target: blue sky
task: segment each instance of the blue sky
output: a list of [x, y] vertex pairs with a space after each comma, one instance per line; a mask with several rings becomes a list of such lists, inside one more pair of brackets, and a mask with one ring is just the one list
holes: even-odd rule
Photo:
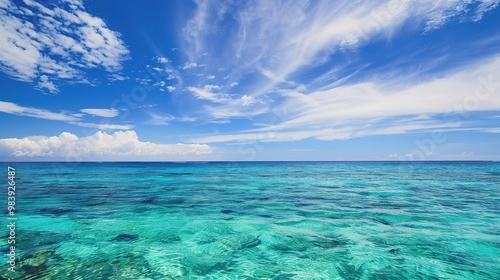
[[42, 0], [0, 1], [0, 160], [11, 160], [365, 160], [500, 160], [500, 9], [498, 0], [467, 1], [441, 0], [337, 1], [119, 1]]

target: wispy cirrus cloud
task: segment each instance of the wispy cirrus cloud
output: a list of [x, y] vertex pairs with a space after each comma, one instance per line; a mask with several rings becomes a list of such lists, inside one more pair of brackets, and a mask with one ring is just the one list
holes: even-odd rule
[[210, 101], [214, 103], [229, 103], [233, 100], [231, 98], [228, 94], [222, 93], [215, 93], [211, 91], [215, 90], [219, 90], [221, 88], [218, 86], [210, 85], [206, 85], [202, 88], [196, 87], [189, 86], [191, 87], [187, 87], [188, 90], [193, 93], [193, 94], [197, 99], [206, 100]]
[[500, 133], [500, 127], [495, 127], [497, 128], [493, 128], [485, 130], [485, 132], [494, 133]]
[[[333, 55], [362, 47], [376, 39], [385, 38], [388, 42], [406, 25], [416, 26], [417, 34], [429, 32], [440, 28], [456, 18], [462, 21], [477, 21], [487, 12], [497, 7], [499, 1], [488, 0], [476, 1], [444, 0], [431, 1], [389, 0], [365, 1], [269, 1], [255, 0], [244, 2], [197, 1], [197, 9], [183, 30], [185, 45], [183, 49], [191, 61], [185, 65], [206, 65], [199, 71], [204, 73], [205, 83], [215, 83], [226, 89], [227, 94], [236, 94], [245, 95], [255, 98], [271, 95], [275, 97], [278, 90], [293, 89], [301, 86], [307, 88], [305, 95], [321, 89], [334, 88], [343, 84], [357, 72], [346, 72], [349, 61], [332, 60]], [[231, 111], [223, 96], [215, 96], [206, 91], [202, 92], [199, 86], [191, 85], [191, 90], [201, 100], [218, 103], [219, 105], [210, 104], [206, 108], [220, 107], [225, 112]], [[309, 70], [320, 67], [329, 68], [312, 82], [304, 81], [303, 76], [310, 75]], [[230, 89], [232, 84], [244, 84], [245, 91], [236, 88]], [[241, 104], [232, 104], [233, 112], [239, 112]], [[209, 114], [217, 110], [205, 110], [210, 117], [217, 117]], [[262, 114], [266, 110], [253, 110], [257, 114]], [[425, 71], [424, 65], [415, 71]], [[286, 13], [287, 17], [275, 16]], [[418, 75], [418, 73], [405, 73], [409, 75]], [[203, 55], [207, 53], [220, 55]], [[198, 76], [195, 82], [200, 83]]]
[[300, 93], [286, 94], [290, 97], [275, 109], [275, 122], [260, 128], [246, 130], [236, 133], [198, 137], [190, 140], [199, 143], [242, 141], [291, 141], [312, 138], [323, 140], [346, 139], [374, 135], [400, 134], [439, 131], [470, 130], [488, 132], [497, 132], [496, 127], [478, 129], [472, 121], [469, 125], [468, 116], [473, 112], [500, 111], [500, 81], [495, 78], [500, 76], [500, 57], [496, 57], [492, 62], [475, 65], [470, 65], [458, 72], [445, 77], [408, 86], [404, 88], [392, 89], [383, 84], [363, 83], [338, 87], [329, 90], [312, 92], [306, 96]]
[[135, 126], [126, 124], [112, 124], [107, 122], [95, 123], [84, 121], [83, 117], [88, 114], [105, 118], [113, 117], [118, 115], [118, 111], [115, 109], [83, 109], [80, 111], [86, 114], [67, 112], [69, 111], [54, 112], [44, 109], [30, 107], [26, 107], [10, 102], [0, 101], [0, 112], [19, 116], [36, 118], [40, 119], [56, 121], [62, 121], [71, 124], [83, 127], [94, 128], [105, 130], [126, 130], [131, 129]]
[[21, 2], [0, 1], [0, 70], [17, 80], [35, 83], [39, 89], [46, 90], [52, 93], [58, 92], [58, 82], [75, 83], [89, 83], [85, 74], [85, 69], [99, 68], [110, 73], [122, 69], [122, 62], [128, 58], [129, 51], [120, 38], [120, 34], [109, 29], [103, 20], [86, 12], [82, 0], [67, 0], [53, 1], [51, 6], [45, 6], [38, 2], [31, 0], [25, 0]]
[[[222, 3], [218, 1], [199, 1], [197, 11], [184, 29], [185, 40], [189, 43], [185, 49], [191, 58], [193, 66], [197, 58], [207, 59], [200, 54], [207, 52], [216, 53], [214, 49], [223, 47], [226, 68], [260, 69], [263, 74], [269, 76], [270, 74], [278, 80], [286, 80], [287, 76], [302, 66], [326, 62], [324, 57], [343, 48], [356, 47], [377, 35], [383, 34], [388, 37], [409, 20], [423, 23], [426, 29], [439, 28], [451, 18], [458, 16], [465, 18], [476, 19], [497, 6], [499, 2], [490, 0], [478, 1], [443, 0], [433, 1], [403, 1], [397, 0], [385, 1], [381, 0], [356, 2], [348, 1], [257, 1], [241, 4]], [[222, 46], [214, 43], [213, 36], [219, 36], [217, 32], [223, 25], [224, 17], [232, 17], [236, 27], [229, 30], [228, 43]], [[276, 17], [277, 13], [285, 13], [288, 17]], [[219, 67], [221, 63], [213, 63]]]
[[176, 118], [168, 114], [158, 114], [150, 112], [146, 113], [150, 116], [150, 119], [144, 123], [150, 125], [162, 126], [169, 125], [171, 121], [172, 121]]
[[93, 128], [103, 130], [129, 130], [134, 128], [134, 126], [133, 125], [115, 124], [104, 122], [98, 123], [78, 122], [68, 122], [71, 124], [76, 125], [82, 127]]
[[48, 110], [29, 107], [20, 106], [14, 103], [0, 101], [0, 112], [17, 115], [20, 116], [24, 116], [42, 119], [59, 121], [63, 121], [67, 122], [80, 120], [78, 118], [66, 113], [56, 112], [52, 112]]
[[210, 115], [209, 122], [218, 122], [217, 119], [223, 119], [224, 122], [233, 117], [249, 117], [262, 114], [268, 111], [269, 108], [265, 99], [261, 98], [255, 98], [249, 95], [228, 94], [226, 91], [219, 86], [215, 85], [206, 85], [202, 87], [187, 87], [186, 89], [192, 93], [195, 98], [204, 101], [209, 101], [211, 104], [204, 104], [204, 111]]
[[40, 158], [51, 159], [70, 158], [74, 160], [128, 160], [132, 159], [151, 160], [170, 160], [190, 158], [213, 153], [210, 146], [202, 144], [160, 144], [140, 141], [137, 135], [134, 131], [120, 131], [109, 134], [99, 131], [92, 135], [84, 137], [79, 137], [68, 132], [64, 132], [57, 136], [34, 136], [22, 138], [10, 138], [0, 139], [0, 152], [3, 156], [21, 158]]
[[112, 118], [118, 116], [119, 114], [118, 110], [114, 109], [107, 109], [93, 108], [89, 108], [87, 109], [82, 109], [81, 112], [92, 115], [102, 117], [108, 118]]

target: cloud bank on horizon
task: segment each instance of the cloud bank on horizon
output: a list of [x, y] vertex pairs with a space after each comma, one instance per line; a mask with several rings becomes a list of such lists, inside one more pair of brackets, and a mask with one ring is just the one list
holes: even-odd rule
[[[158, 3], [127, 3], [110, 10], [96, 3], [77, 0], [15, 1], [0, 0], [0, 71], [4, 74], [0, 79], [7, 85], [1, 92], [0, 111], [7, 119], [3, 127], [18, 122], [52, 127], [48, 132], [27, 127], [0, 134], [0, 153], [7, 157], [61, 158], [75, 149], [82, 149], [84, 157], [104, 159], [126, 156], [117, 152], [131, 142], [115, 140], [125, 134], [135, 141], [127, 158], [172, 158], [189, 154], [200, 159], [250, 159], [237, 146], [248, 145], [258, 152], [267, 146], [265, 156], [253, 155], [251, 159], [334, 159], [340, 145], [345, 159], [390, 159], [411, 153], [417, 140], [437, 132], [446, 133], [450, 138], [422, 159], [500, 159], [500, 153], [491, 151], [499, 142], [500, 86], [500, 43], [499, 0], [461, 1], [457, 0], [411, 1], [382, 0], [372, 1], [206, 1]], [[381, 149], [359, 157], [359, 138], [375, 140], [384, 137]], [[98, 138], [115, 144], [96, 144], [101, 150], [88, 150], [86, 145]], [[283, 156], [293, 150], [313, 151], [308, 155]], [[157, 24], [166, 18], [172, 18], [168, 23]], [[136, 5], [140, 5], [145, 14], [139, 13]]]
[[73, 134], [66, 132], [61, 133], [59, 136], [45, 137], [44, 136], [6, 139], [0, 139], [0, 151], [9, 152], [15, 157], [31, 158], [38, 157], [47, 157], [68, 160], [95, 160], [100, 157], [104, 156], [111, 160], [162, 159], [165, 155], [173, 159], [182, 156], [210, 154], [212, 151], [208, 145], [198, 144], [158, 144], [147, 142], [141, 142], [135, 132], [131, 131], [119, 132], [110, 135], [104, 132], [98, 132], [93, 135], [80, 138]]

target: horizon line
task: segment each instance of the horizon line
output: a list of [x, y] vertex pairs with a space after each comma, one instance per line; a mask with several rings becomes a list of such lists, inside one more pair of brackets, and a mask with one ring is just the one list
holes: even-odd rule
[[230, 163], [234, 162], [241, 163], [256, 163], [279, 162], [310, 162], [308, 163], [321, 162], [327, 163], [329, 162], [333, 163], [352, 162], [369, 162], [392, 163], [414, 163], [437, 162], [487, 162], [496, 163], [500, 162], [500, 160], [254, 160], [250, 161], [246, 160], [209, 160], [211, 161], [203, 160], [176, 160], [172, 161], [152, 160], [105, 160], [71, 161], [46, 161], [42, 160], [38, 161], [37, 160], [31, 161], [13, 161], [9, 162], [0, 160], [0, 163], [8, 164], [11, 163]]

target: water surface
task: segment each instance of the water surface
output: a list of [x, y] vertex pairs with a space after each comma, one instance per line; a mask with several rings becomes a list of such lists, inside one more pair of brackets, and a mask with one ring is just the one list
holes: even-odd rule
[[12, 163], [17, 172], [17, 225], [16, 234], [18, 259], [16, 273], [7, 272], [7, 229], [2, 232], [2, 275], [19, 279], [500, 279], [500, 164], [475, 162], [393, 163], [357, 162], [263, 162], [259, 163]]

